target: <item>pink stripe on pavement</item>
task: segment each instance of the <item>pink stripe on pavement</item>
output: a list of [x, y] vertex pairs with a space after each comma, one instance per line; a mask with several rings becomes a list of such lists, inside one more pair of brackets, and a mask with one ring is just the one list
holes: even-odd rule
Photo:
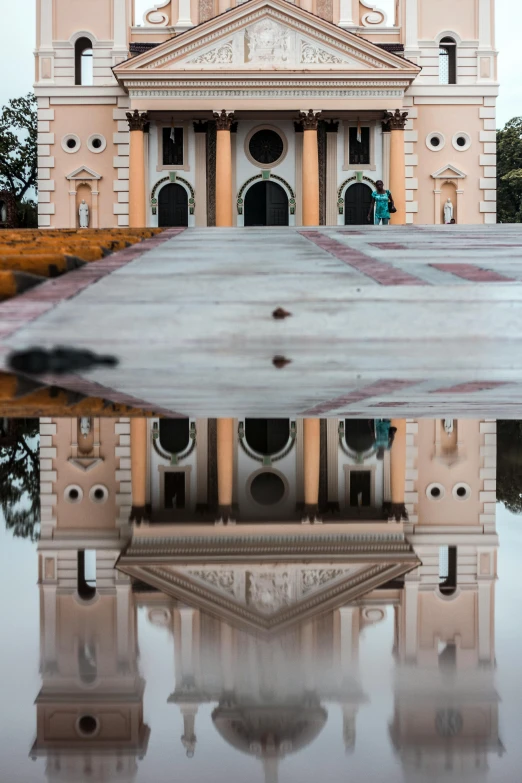
[[477, 381], [475, 382], [464, 383], [449, 387], [440, 388], [429, 392], [431, 394], [460, 394], [473, 393], [490, 390], [510, 383], [507, 381]]
[[447, 272], [463, 279], [473, 282], [516, 282], [516, 280], [505, 276], [492, 270], [485, 269], [481, 267], [472, 264], [458, 263], [435, 263], [428, 265], [443, 272]]
[[388, 394], [401, 389], [418, 384], [421, 381], [413, 380], [382, 379], [370, 384], [353, 390], [342, 396], [319, 404], [299, 414], [303, 416], [320, 416], [333, 410], [344, 409], [344, 406], [363, 401], [370, 398]]
[[376, 260], [360, 251], [339, 242], [333, 237], [317, 231], [300, 231], [299, 233], [322, 249], [381, 285], [430, 285], [428, 282], [384, 262]]

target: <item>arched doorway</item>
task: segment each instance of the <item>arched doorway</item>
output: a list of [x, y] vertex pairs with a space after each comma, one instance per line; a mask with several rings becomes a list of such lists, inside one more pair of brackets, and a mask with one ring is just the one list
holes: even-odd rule
[[180, 184], [174, 183], [166, 184], [159, 192], [158, 201], [159, 212], [158, 223], [159, 227], [188, 227], [188, 198], [186, 190]]
[[372, 190], [368, 185], [361, 183], [356, 183], [348, 187], [345, 193], [345, 225], [360, 225], [367, 224], [370, 207], [372, 200]]
[[284, 189], [273, 181], [260, 181], [251, 186], [246, 193], [244, 209], [244, 226], [287, 226], [289, 222], [289, 211], [288, 198]]

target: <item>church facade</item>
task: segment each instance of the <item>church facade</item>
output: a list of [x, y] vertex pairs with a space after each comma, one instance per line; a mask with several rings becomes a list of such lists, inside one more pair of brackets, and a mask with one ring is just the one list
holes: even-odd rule
[[392, 193], [397, 210], [391, 221], [400, 224], [490, 224], [496, 222], [495, 102], [498, 91], [494, 29], [494, 0], [394, 0], [381, 9], [368, 0], [169, 0], [159, 3], [136, 20], [132, 0], [37, 0], [36, 93], [38, 100], [39, 225], [51, 228], [142, 226], [298, 226], [367, 224], [372, 192], [380, 179]]

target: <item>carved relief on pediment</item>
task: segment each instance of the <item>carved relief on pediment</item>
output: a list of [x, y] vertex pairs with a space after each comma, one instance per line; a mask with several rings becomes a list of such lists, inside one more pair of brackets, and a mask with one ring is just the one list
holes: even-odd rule
[[246, 33], [247, 54], [246, 61], [255, 64], [270, 64], [275, 66], [288, 64], [292, 57], [292, 52], [295, 36], [290, 29], [266, 17], [247, 28]]

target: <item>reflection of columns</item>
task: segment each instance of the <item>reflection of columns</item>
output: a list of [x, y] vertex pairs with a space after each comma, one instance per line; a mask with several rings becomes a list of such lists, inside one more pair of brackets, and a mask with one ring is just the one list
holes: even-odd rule
[[316, 517], [318, 513], [319, 491], [320, 459], [320, 418], [303, 419], [304, 463], [304, 511], [303, 518]]
[[132, 112], [126, 112], [130, 133], [129, 172], [129, 227], [144, 227], [146, 223], [145, 192], [145, 169], [144, 146], [144, 130], [149, 118], [146, 113], [141, 113], [136, 109]]
[[56, 665], [56, 640], [57, 630], [56, 615], [57, 585], [45, 584], [42, 585], [43, 601], [43, 615], [41, 618], [42, 644], [42, 663], [44, 674]]
[[228, 112], [224, 109], [220, 112], [214, 112], [217, 130], [216, 151], [216, 227], [232, 227], [232, 199], [233, 195], [232, 182], [231, 128], [233, 121], [233, 112]]
[[131, 418], [131, 474], [132, 496], [132, 505], [130, 521], [139, 524], [144, 521], [150, 521], [150, 508], [147, 504], [147, 419], [143, 417]]
[[385, 189], [389, 189], [390, 173], [390, 156], [391, 134], [390, 126], [388, 122], [382, 122], [382, 154], [383, 158], [382, 173], [383, 181]]
[[328, 507], [330, 511], [339, 511], [339, 490], [338, 467], [339, 438], [338, 431], [339, 423], [337, 418], [327, 418], [327, 465], [328, 491], [327, 495]]
[[401, 658], [409, 662], [414, 662], [417, 656], [418, 638], [418, 596], [419, 582], [406, 579], [404, 585], [403, 597], [404, 615], [404, 643]]
[[233, 629], [227, 622], [221, 622], [220, 629], [221, 651], [220, 649], [221, 659], [221, 663], [223, 686], [225, 692], [229, 693], [234, 690], [234, 672], [233, 649]]
[[303, 125], [303, 155], [302, 178], [303, 202], [303, 226], [319, 226], [319, 164], [317, 131], [320, 112], [311, 109], [307, 112], [300, 112], [300, 118]]
[[352, 705], [344, 704], [342, 709], [343, 717], [343, 738], [345, 749], [347, 753], [351, 752], [355, 749], [356, 739], [356, 721], [358, 705]]
[[338, 609], [339, 615], [339, 646], [340, 668], [344, 680], [353, 676], [355, 668], [358, 662], [358, 651], [357, 647], [359, 628], [359, 607], [355, 606], [345, 606]]
[[389, 188], [392, 194], [397, 212], [391, 216], [391, 223], [403, 225], [406, 221], [405, 157], [404, 140], [404, 130], [407, 116], [407, 112], [402, 112], [397, 108], [394, 113], [389, 112], [385, 112], [385, 121], [389, 123], [391, 132], [390, 149], [390, 169]]
[[278, 783], [279, 778], [278, 775], [278, 771], [279, 761], [278, 757], [274, 755], [268, 756], [263, 756], [264, 783]]
[[302, 624], [301, 629], [301, 658], [303, 663], [304, 673], [304, 680], [305, 690], [310, 693], [314, 691], [315, 687], [314, 647], [314, 630], [313, 623], [310, 621]]
[[[479, 662], [493, 663], [493, 625], [492, 620], [494, 583], [489, 580], [485, 581], [479, 581], [478, 586], [478, 644]], [[491, 558], [493, 557], [493, 553], [491, 553]]]
[[206, 143], [207, 138], [208, 122], [199, 121], [193, 123], [195, 142], [195, 225], [198, 227], [207, 226], [207, 201], [206, 197], [207, 187], [206, 164], [207, 160]]
[[326, 225], [337, 225], [337, 147], [338, 135], [337, 135], [339, 124], [338, 122], [331, 121], [325, 123], [326, 137], [326, 217], [325, 221]]
[[393, 518], [397, 521], [409, 519], [406, 512], [404, 499], [406, 474], [406, 421], [403, 419], [391, 419], [391, 426], [396, 428], [395, 436], [392, 445], [390, 458], [391, 478], [391, 503], [387, 505], [388, 518]]
[[131, 586], [129, 582], [116, 585], [116, 613], [117, 635], [117, 644], [118, 662], [123, 662], [128, 663], [135, 650], [131, 648], [130, 637], [130, 616], [131, 610], [130, 606], [131, 594]]
[[232, 513], [233, 491], [234, 459], [234, 419], [230, 418], [219, 418], [217, 421], [217, 462], [218, 496], [219, 516], [225, 521], [231, 519]]
[[191, 607], [181, 606], [179, 610], [180, 619], [181, 653], [180, 665], [182, 677], [182, 683], [194, 685], [194, 673], [193, 648], [195, 609]]

